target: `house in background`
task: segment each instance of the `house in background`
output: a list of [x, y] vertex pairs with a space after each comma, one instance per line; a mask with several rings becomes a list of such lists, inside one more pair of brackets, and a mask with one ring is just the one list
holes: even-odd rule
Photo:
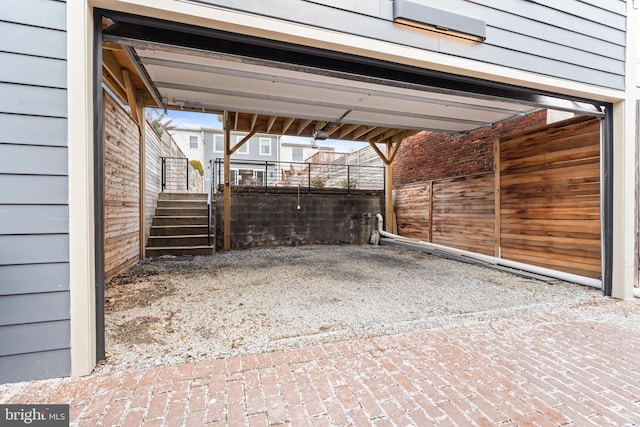
[[184, 154], [186, 155], [189, 160], [199, 160], [202, 164], [203, 160], [204, 145], [203, 140], [203, 133], [202, 129], [172, 129], [167, 132], [169, 132]]

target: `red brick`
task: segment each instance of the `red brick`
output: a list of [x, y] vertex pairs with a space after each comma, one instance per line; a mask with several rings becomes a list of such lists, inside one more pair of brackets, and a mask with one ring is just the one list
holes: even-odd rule
[[170, 394], [166, 393], [156, 394], [152, 396], [147, 413], [145, 419], [148, 420], [159, 419], [165, 418], [170, 396]]
[[190, 412], [195, 411], [199, 411], [205, 409], [208, 398], [207, 395], [207, 388], [203, 387], [192, 388], [189, 395], [189, 401], [188, 405]]

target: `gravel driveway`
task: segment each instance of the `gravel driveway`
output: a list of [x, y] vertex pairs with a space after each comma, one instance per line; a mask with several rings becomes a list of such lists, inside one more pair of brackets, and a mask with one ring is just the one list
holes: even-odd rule
[[603, 297], [599, 290], [556, 281], [550, 283], [521, 277], [496, 270], [396, 248], [376, 246], [308, 246], [304, 247], [226, 252], [209, 257], [175, 257], [144, 260], [124, 275], [113, 280], [106, 286], [105, 311], [107, 359], [98, 366], [98, 372], [179, 363], [245, 353], [255, 353], [357, 337], [396, 333], [557, 309]]

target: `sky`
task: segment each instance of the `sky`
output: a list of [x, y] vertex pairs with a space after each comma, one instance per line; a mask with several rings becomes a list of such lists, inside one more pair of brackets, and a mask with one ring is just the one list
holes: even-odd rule
[[[200, 129], [201, 127], [218, 129], [222, 129], [222, 123], [218, 120], [218, 116], [213, 114], [191, 112], [176, 110], [167, 110], [167, 119], [171, 119], [171, 126], [177, 128], [196, 129]], [[335, 147], [335, 151], [342, 152], [349, 152], [356, 151], [367, 146], [367, 143], [353, 141], [329, 140], [323, 141], [316, 141], [317, 145], [322, 146], [331, 146]], [[288, 136], [283, 138], [283, 141], [305, 143], [311, 140], [307, 137], [294, 137]]]

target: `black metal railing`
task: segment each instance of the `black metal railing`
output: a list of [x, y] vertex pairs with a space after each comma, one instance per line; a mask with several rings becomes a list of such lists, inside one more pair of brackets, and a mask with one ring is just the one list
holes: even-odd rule
[[208, 219], [208, 226], [207, 231], [208, 241], [208, 245], [212, 247], [212, 207], [213, 203], [214, 183], [214, 170], [211, 159], [210, 162], [210, 176], [209, 185], [207, 189], [208, 197], [207, 195]]
[[183, 191], [188, 192], [189, 188], [189, 161], [187, 158], [177, 157], [161, 157], [161, 176], [162, 192], [178, 192]]
[[[270, 161], [240, 161], [233, 159], [231, 163], [231, 169], [230, 186], [261, 187], [267, 192], [270, 188], [285, 187], [300, 187], [310, 193], [316, 190], [325, 189], [342, 190], [349, 195], [352, 190], [384, 190], [385, 184], [384, 167], [380, 166], [343, 164], [337, 163], [284, 162]], [[218, 191], [222, 191], [224, 164], [222, 159], [217, 159], [213, 162], [212, 187]]]

